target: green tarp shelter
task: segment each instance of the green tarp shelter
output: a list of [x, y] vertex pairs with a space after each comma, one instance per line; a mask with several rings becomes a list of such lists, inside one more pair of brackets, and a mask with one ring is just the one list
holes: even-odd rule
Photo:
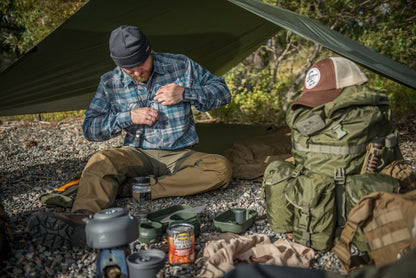
[[154, 50], [162, 52], [182, 53], [189, 56], [214, 73], [219, 75], [223, 74], [251, 53], [282, 27], [292, 31], [360, 64], [367, 68], [403, 84], [416, 89], [416, 72], [330, 29], [315, 21], [284, 9], [253, 0], [180, 0], [176, 1], [162, 0], [90, 0], [87, 4], [29, 52], [0, 74], [0, 115], [11, 115], [85, 109], [94, 95], [101, 74], [115, 68], [108, 51], [108, 39], [110, 31], [121, 25], [135, 25], [141, 28], [151, 40]]

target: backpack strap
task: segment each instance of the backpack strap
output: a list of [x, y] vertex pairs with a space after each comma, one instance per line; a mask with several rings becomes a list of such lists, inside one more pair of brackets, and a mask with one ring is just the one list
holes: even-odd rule
[[373, 197], [362, 199], [350, 213], [340, 236], [339, 240], [332, 250], [338, 258], [343, 269], [348, 272], [351, 270], [356, 268], [363, 264], [367, 264], [371, 261], [367, 254], [363, 256], [355, 255], [357, 256], [351, 256], [351, 244], [358, 229], [363, 226], [367, 219], [372, 216], [373, 208], [373, 198], [378, 198], [379, 194], [371, 194]]
[[[296, 142], [292, 142], [292, 146], [294, 150], [296, 150], [304, 152], [325, 153], [339, 155], [349, 155], [361, 153], [367, 150], [366, 149], [368, 144], [364, 144], [356, 146], [336, 146], [330, 145], [312, 144], [308, 144], [306, 148], [300, 144]], [[383, 138], [384, 145], [389, 148], [396, 146], [398, 141], [398, 134], [392, 133]]]
[[346, 198], [345, 194], [346, 176], [346, 172], [344, 168], [337, 168], [339, 169], [334, 169], [334, 180], [336, 193], [336, 197], [337, 219], [337, 229], [336, 234], [338, 235], [341, 233], [341, 229], [345, 226], [346, 220]]
[[351, 222], [347, 221], [342, 232], [339, 240], [336, 245], [331, 249], [336, 255], [343, 269], [347, 272], [359, 267], [361, 265], [369, 264], [370, 260], [368, 254], [360, 255], [351, 255], [351, 243], [354, 237], [356, 232], [359, 227]]
[[292, 145], [294, 150], [296, 150], [305, 152], [324, 153], [342, 155], [348, 155], [361, 153], [365, 151], [366, 149], [366, 144], [361, 145], [357, 146], [340, 146], [313, 144], [308, 144], [307, 148], [298, 143], [294, 142], [293, 143]]
[[303, 203], [301, 209], [301, 217], [300, 215], [298, 226], [303, 230], [302, 233], [302, 237], [299, 241], [299, 243], [308, 247], [312, 246], [311, 245], [311, 236], [310, 225], [311, 211], [310, 204], [308, 203]]

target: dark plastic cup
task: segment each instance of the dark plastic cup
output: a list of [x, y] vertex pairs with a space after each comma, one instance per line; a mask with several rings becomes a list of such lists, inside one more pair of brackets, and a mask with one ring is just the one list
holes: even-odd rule
[[146, 221], [139, 224], [139, 241], [143, 243], [154, 243], [159, 241], [162, 235], [162, 224], [157, 222], [150, 221]]

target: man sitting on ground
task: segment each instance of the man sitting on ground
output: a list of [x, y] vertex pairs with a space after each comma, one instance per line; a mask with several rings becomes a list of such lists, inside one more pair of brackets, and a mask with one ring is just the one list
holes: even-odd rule
[[51, 248], [57, 248], [62, 246], [81, 245], [85, 243], [85, 225], [81, 218], [113, 206], [120, 186], [128, 178], [153, 175], [151, 190], [152, 199], [173, 196], [184, 196], [208, 191], [227, 186], [231, 178], [231, 166], [227, 159], [220, 155], [203, 153], [191, 150], [198, 142], [191, 106], [200, 111], [208, 111], [230, 103], [231, 95], [223, 79], [214, 75], [186, 56], [152, 51], [150, 40], [135, 26], [120, 26], [111, 33], [109, 41], [110, 55], [117, 66], [114, 70], [103, 75], [94, 98], [85, 114], [83, 129], [85, 137], [92, 141], [104, 141], [119, 135], [125, 130], [124, 146], [95, 153], [89, 160], [82, 174], [77, 195], [70, 213], [57, 213], [39, 212], [32, 215], [28, 222], [28, 229], [34, 239]]

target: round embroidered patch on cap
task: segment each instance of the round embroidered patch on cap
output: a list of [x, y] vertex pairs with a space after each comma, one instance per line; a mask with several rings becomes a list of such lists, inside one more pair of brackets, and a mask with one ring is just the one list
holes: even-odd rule
[[319, 82], [321, 77], [321, 74], [318, 68], [311, 68], [307, 73], [306, 77], [305, 78], [305, 88], [307, 89], [311, 89], [315, 87]]

